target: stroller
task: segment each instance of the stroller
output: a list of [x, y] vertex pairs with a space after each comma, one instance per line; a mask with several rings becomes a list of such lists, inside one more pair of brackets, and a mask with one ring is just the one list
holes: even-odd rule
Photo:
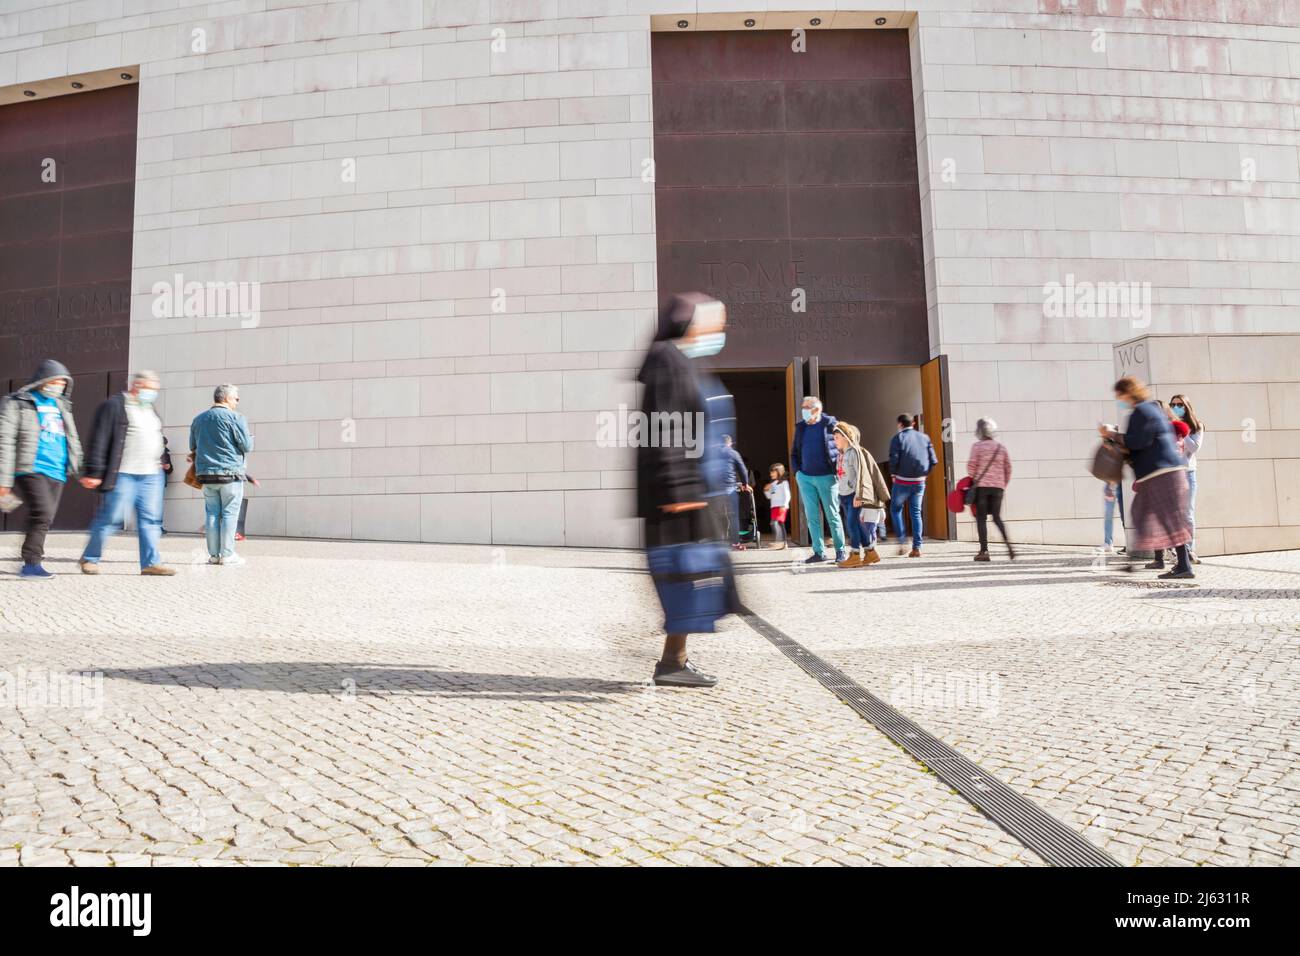
[[748, 549], [756, 549], [760, 547], [761, 535], [759, 529], [755, 499], [752, 486], [748, 492], [739, 491], [739, 541], [742, 547]]

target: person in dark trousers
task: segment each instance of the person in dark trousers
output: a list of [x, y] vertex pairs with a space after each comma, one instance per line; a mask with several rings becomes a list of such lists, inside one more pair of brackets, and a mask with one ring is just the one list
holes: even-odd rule
[[825, 413], [821, 400], [815, 396], [806, 396], [801, 403], [801, 421], [796, 422], [791, 452], [791, 462], [808, 525], [813, 554], [804, 561], [808, 564], [825, 562], [822, 511], [827, 515], [837, 563], [845, 561], [848, 555], [837, 493], [839, 452], [833, 438], [837, 418]]
[[709, 500], [718, 503], [716, 519], [725, 527], [724, 538], [733, 549], [740, 549], [740, 494], [751, 490], [749, 472], [742, 457], [734, 447], [734, 441], [732, 435], [723, 435], [721, 448], [722, 492]]
[[648, 566], [665, 615], [665, 639], [661, 658], [654, 668], [653, 683], [664, 686], [703, 688], [715, 686], [717, 678], [700, 670], [687, 656], [687, 634], [714, 632], [716, 619], [732, 611], [729, 560], [706, 500], [710, 490], [703, 444], [707, 410], [701, 378], [694, 359], [716, 354], [724, 344], [725, 310], [719, 302], [699, 293], [675, 296], [660, 313], [656, 334], [637, 377], [644, 387], [641, 412], [646, 421], [663, 423], [656, 441], [637, 442], [637, 513], [644, 519]]
[[[892, 480], [890, 511], [898, 542], [898, 554], [916, 558], [921, 557], [923, 525], [922, 518], [922, 506], [927, 475], [937, 464], [937, 457], [930, 438], [916, 427], [916, 417], [905, 413], [899, 415], [897, 421], [898, 430], [890, 445], [890, 464]], [[912, 530], [912, 543], [910, 553], [907, 548], [903, 522], [903, 511], [905, 504], [909, 508]]]
[[1146, 566], [1152, 569], [1164, 568], [1163, 549], [1173, 548], [1178, 556], [1175, 568], [1158, 576], [1167, 579], [1194, 579], [1190, 561], [1191, 526], [1188, 518], [1186, 461], [1177, 448], [1174, 431], [1168, 415], [1152, 401], [1144, 383], [1130, 375], [1114, 383], [1115, 397], [1133, 409], [1123, 434], [1102, 424], [1098, 429], [1102, 436], [1122, 443], [1135, 476], [1131, 508], [1134, 543], [1130, 551], [1154, 551], [1157, 559]]
[[[161, 469], [163, 473], [163, 477], [164, 485], [173, 472], [174, 468], [166, 436], [164, 434], [163, 439], [163, 451], [161, 459]], [[164, 519], [160, 528], [160, 533], [164, 535], [168, 533], [165, 527], [165, 514]]]
[[[250, 499], [245, 495], [241, 501], [238, 520], [236, 528], [235, 539], [236, 542], [241, 542], [246, 539], [246, 535], [245, 531], [249, 501]], [[256, 488], [260, 488], [260, 482], [251, 475], [245, 474], [245, 481]]]
[[1180, 448], [1187, 466], [1188, 494], [1188, 521], [1192, 538], [1188, 544], [1190, 560], [1193, 565], [1201, 563], [1196, 553], [1195, 530], [1195, 502], [1197, 490], [1197, 454], [1203, 446], [1205, 435], [1205, 427], [1194, 411], [1190, 398], [1181, 393], [1173, 395], [1168, 406], [1171, 418], [1187, 425], [1189, 433], [1184, 439]]
[[82, 466], [82, 450], [72, 412], [72, 379], [66, 367], [51, 358], [41, 363], [28, 383], [0, 401], [0, 499], [15, 491], [28, 507], [25, 534], [21, 549], [23, 565], [19, 573], [24, 578], [45, 579], [54, 576], [43, 567], [45, 541], [68, 479], [76, 477]]
[[162, 565], [158, 545], [161, 530], [165, 477], [161, 468], [164, 445], [161, 422], [154, 410], [160, 383], [156, 372], [138, 371], [132, 376], [129, 390], [109, 397], [97, 408], [86, 450], [82, 486], [99, 492], [102, 498], [92, 521], [89, 539], [78, 565], [83, 573], [97, 575], [105, 541], [123, 525], [126, 513], [133, 508], [136, 513], [141, 574], [148, 576], [174, 576], [174, 569]]
[[1015, 552], [1010, 542], [1001, 514], [1005, 492], [1011, 478], [1012, 468], [1008, 450], [996, 440], [997, 426], [993, 419], [980, 418], [976, 425], [977, 440], [971, 449], [967, 472], [972, 479], [975, 490], [974, 512], [976, 519], [980, 549], [974, 560], [978, 562], [989, 562], [987, 521], [991, 517], [1006, 544], [1009, 560], [1015, 560]]

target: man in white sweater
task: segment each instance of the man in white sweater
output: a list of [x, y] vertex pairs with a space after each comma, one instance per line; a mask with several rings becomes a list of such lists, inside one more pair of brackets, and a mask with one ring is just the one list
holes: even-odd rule
[[87, 446], [87, 464], [80, 484], [101, 493], [101, 502], [92, 521], [90, 537], [79, 563], [82, 573], [97, 574], [105, 542], [122, 525], [129, 508], [136, 511], [141, 574], [148, 576], [171, 576], [176, 571], [161, 564], [158, 546], [161, 531], [165, 480], [161, 461], [164, 448], [162, 425], [153, 407], [159, 392], [159, 377], [149, 370], [134, 373], [129, 390], [106, 399], [97, 410]]

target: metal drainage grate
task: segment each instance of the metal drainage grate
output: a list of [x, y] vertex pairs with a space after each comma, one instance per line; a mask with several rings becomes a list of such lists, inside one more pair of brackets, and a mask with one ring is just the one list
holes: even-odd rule
[[1053, 866], [1117, 866], [1121, 864], [1080, 835], [923, 728], [759, 616], [746, 608], [741, 610], [746, 623], [918, 761], [922, 763], [1002, 829]]

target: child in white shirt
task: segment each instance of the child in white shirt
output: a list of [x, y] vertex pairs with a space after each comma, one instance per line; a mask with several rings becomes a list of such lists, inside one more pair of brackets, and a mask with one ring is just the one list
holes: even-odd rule
[[768, 546], [773, 549], [783, 549], [787, 547], [785, 523], [791, 499], [791, 493], [784, 464], [776, 463], [769, 468], [770, 481], [763, 489], [770, 505], [771, 527], [774, 541]]

